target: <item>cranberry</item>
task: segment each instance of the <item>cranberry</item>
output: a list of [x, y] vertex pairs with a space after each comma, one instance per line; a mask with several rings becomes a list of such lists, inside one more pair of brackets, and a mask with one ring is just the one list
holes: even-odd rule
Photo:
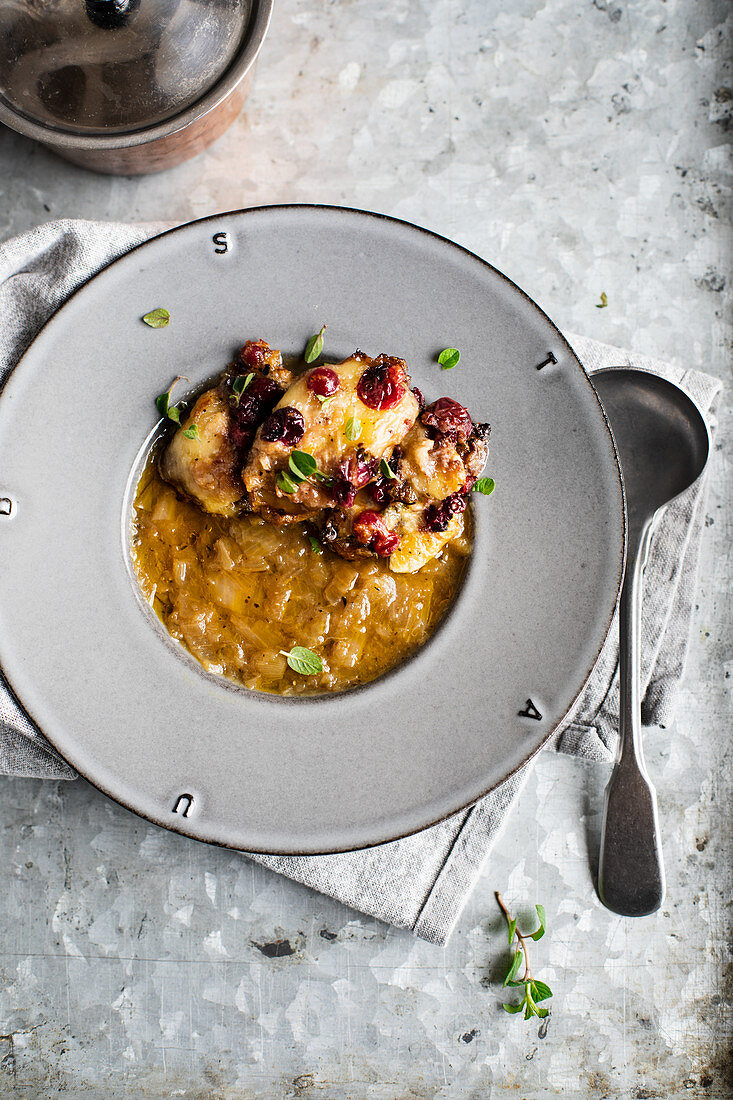
[[390, 483], [391, 479], [380, 477], [369, 485], [369, 491], [372, 498], [377, 504], [384, 504], [390, 501], [391, 497], [390, 492]]
[[341, 473], [358, 489], [364, 487], [370, 480], [376, 469], [377, 461], [367, 455], [364, 451], [360, 450], [341, 463]]
[[413, 394], [418, 402], [419, 408], [422, 411], [425, 407], [426, 404], [425, 399], [420, 389], [413, 387]]
[[308, 389], [315, 394], [322, 397], [329, 397], [335, 393], [340, 387], [340, 381], [336, 372], [330, 368], [322, 366], [313, 370], [308, 377], [307, 382]]
[[354, 521], [353, 526], [354, 535], [360, 543], [375, 551], [380, 556], [389, 556], [398, 547], [400, 540], [400, 536], [387, 528], [380, 513], [368, 510], [359, 514]]
[[264, 340], [257, 341], [247, 341], [238, 353], [240, 362], [247, 367], [257, 369], [261, 369], [264, 365], [269, 364], [272, 353], [272, 350]]
[[339, 478], [335, 480], [332, 490], [333, 499], [338, 504], [348, 507], [353, 506], [356, 497], [357, 489], [345, 478]]
[[467, 497], [461, 493], [456, 493], [446, 498], [442, 501], [433, 503], [427, 506], [424, 512], [423, 517], [426, 528], [433, 533], [444, 532], [447, 528], [453, 515], [464, 511], [467, 505]]
[[251, 427], [257, 424], [274, 406], [282, 395], [282, 390], [273, 380], [260, 376], [255, 376], [241, 395], [236, 395], [231, 387], [233, 379], [229, 379], [230, 401], [233, 420], [240, 428]]
[[403, 360], [385, 356], [379, 356], [363, 372], [357, 385], [358, 396], [367, 407], [377, 410], [392, 408], [401, 400], [407, 389], [405, 368]]
[[473, 423], [469, 413], [464, 407], [452, 399], [444, 397], [437, 400], [422, 413], [420, 418], [423, 424], [434, 428], [439, 435], [443, 435], [454, 440], [461, 438], [465, 441], [473, 430]]
[[276, 410], [266, 419], [261, 428], [262, 438], [268, 442], [280, 442], [289, 447], [295, 447], [301, 440], [305, 432], [305, 423], [302, 414], [294, 407], [287, 406]]
[[396, 550], [400, 543], [400, 536], [394, 532], [390, 532], [383, 536], [380, 536], [375, 540], [374, 547], [375, 552], [380, 556], [388, 557]]
[[252, 430], [240, 426], [234, 423], [231, 429], [231, 439], [235, 447], [243, 451], [248, 450], [252, 442], [254, 434]]

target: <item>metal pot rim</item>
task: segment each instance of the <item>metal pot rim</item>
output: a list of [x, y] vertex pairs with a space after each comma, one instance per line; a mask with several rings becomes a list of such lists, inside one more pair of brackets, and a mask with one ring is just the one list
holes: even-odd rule
[[144, 128], [113, 134], [78, 134], [44, 125], [20, 114], [12, 108], [0, 97], [0, 123], [21, 134], [48, 146], [73, 150], [111, 150], [132, 148], [150, 143], [173, 134], [204, 117], [224, 102], [242, 81], [255, 62], [265, 39], [271, 19], [274, 0], [253, 0], [245, 39], [236, 58], [215, 84], [199, 100], [167, 119]]

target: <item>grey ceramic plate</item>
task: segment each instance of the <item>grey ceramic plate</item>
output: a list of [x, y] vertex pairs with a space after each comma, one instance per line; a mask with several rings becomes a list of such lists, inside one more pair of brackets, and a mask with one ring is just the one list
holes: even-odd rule
[[[610, 624], [622, 575], [624, 547], [622, 488], [611, 435], [592, 386], [567, 343], [546, 316], [511, 282], [468, 251], [412, 225], [362, 212], [323, 207], [285, 206], [225, 214], [183, 226], [128, 253], [89, 282], [51, 320], [25, 355], [0, 399], [0, 494], [15, 501], [14, 515], [0, 519], [0, 662], [20, 701], [63, 756], [96, 786], [144, 817], [197, 838], [246, 849], [284, 853], [352, 849], [410, 833], [465, 807], [497, 784], [539, 748], [571, 706], [592, 669]], [[447, 392], [492, 426], [490, 472], [498, 486], [492, 498], [475, 498], [476, 545], [467, 581], [445, 624], [413, 660], [368, 687], [338, 696], [294, 702], [247, 692], [207, 674], [179, 647], [171, 643], [136, 592], [127, 561], [129, 502], [139, 461], [157, 421], [153, 399], [179, 373], [196, 385], [220, 371], [238, 344], [258, 336], [294, 352], [326, 321], [328, 353], [341, 357], [359, 348], [403, 356], [428, 401]], [[167, 329], [151, 330], [139, 318], [158, 305], [169, 309], [173, 320]], [[442, 373], [435, 356], [446, 345], [461, 349], [460, 366]]]

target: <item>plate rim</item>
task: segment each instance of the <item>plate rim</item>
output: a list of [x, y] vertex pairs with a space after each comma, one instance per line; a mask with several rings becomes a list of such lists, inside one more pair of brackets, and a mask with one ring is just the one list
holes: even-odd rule
[[81, 778], [125, 810], [150, 823], [204, 844], [256, 855], [284, 857], [331, 855], [366, 850], [416, 835], [448, 820], [455, 815], [471, 808], [522, 770], [543, 748], [572, 713], [596, 666], [611, 630], [619, 602], [626, 567], [628, 526], [625, 486], [617, 446], [608, 417], [589, 373], [565, 336], [556, 324], [526, 291], [491, 263], [467, 247], [435, 231], [405, 219], [362, 208], [318, 203], [278, 203], [217, 212], [170, 227], [136, 244], [112, 259], [73, 290], [46, 320], [24, 350], [0, 391], [0, 400], [7, 388], [13, 384], [27, 357], [43, 333], [92, 281], [139, 250], [164, 238], [198, 225], [219, 221], [224, 218], [281, 211], [323, 211], [390, 223], [419, 233], [459, 251], [486, 268], [520, 295], [548, 324], [589, 385], [601, 415], [614, 460], [622, 505], [622, 528], [621, 555], [616, 570], [615, 597], [601, 640], [587, 672], [565, 711], [520, 762], [480, 792], [476, 798], [411, 829], [390, 834], [379, 840], [317, 849], [291, 847], [278, 849], [249, 846], [244, 848], [225, 841], [206, 838], [186, 828], [186, 818], [176, 815], [176, 820], [166, 823], [126, 803], [102, 781], [90, 778], [83, 769], [70, 761], [45, 732], [0, 665], [0, 674], [12, 698], [28, 716], [58, 757]]

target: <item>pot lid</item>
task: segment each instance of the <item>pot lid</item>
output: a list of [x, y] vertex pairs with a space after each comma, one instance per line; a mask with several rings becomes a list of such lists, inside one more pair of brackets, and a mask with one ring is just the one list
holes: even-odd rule
[[230, 67], [246, 36], [251, 0], [5, 0], [0, 6], [0, 100], [25, 118], [54, 130], [91, 135], [140, 130], [173, 117], [202, 97]]

